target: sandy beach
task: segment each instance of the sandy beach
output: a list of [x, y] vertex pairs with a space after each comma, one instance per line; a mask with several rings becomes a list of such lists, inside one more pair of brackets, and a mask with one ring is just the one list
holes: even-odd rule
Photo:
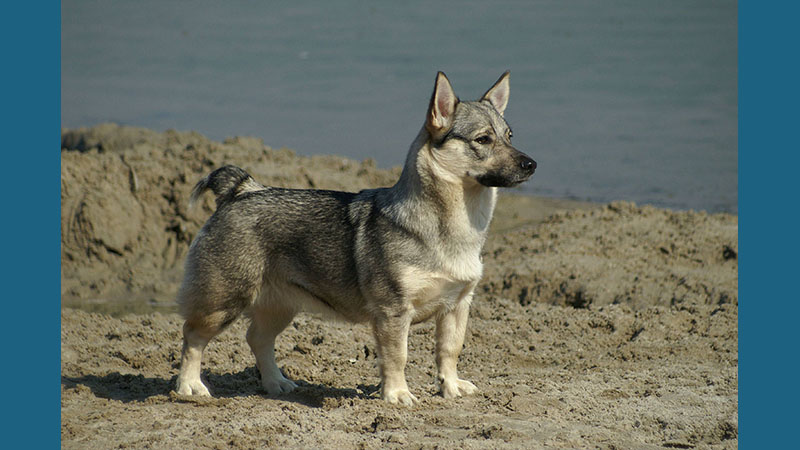
[[301, 386], [290, 395], [270, 396], [260, 390], [254, 359], [244, 339], [247, 322], [241, 318], [208, 346], [202, 374], [213, 387], [214, 399], [182, 397], [173, 392], [179, 367], [182, 322], [173, 305], [189, 243], [214, 209], [210, 194], [191, 210], [188, 205], [190, 189], [204, 175], [223, 164], [238, 164], [263, 184], [286, 187], [357, 190], [394, 184], [401, 169], [382, 170], [371, 160], [355, 161], [333, 156], [302, 157], [287, 149], [272, 149], [259, 139], [242, 137], [216, 142], [194, 132], [163, 132], [108, 124], [86, 129], [62, 130], [61, 170], [62, 290], [61, 343], [61, 429], [62, 449], [149, 448], [561, 448], [640, 449], [673, 448], [738, 449], [738, 216], [661, 209], [624, 202], [601, 204], [523, 196], [503, 190], [483, 257], [486, 272], [476, 291], [459, 371], [481, 389], [477, 395], [449, 401], [436, 394], [433, 323], [413, 326], [409, 340], [408, 383], [421, 403], [412, 408], [385, 405], [380, 399], [374, 345], [368, 326], [326, 322], [309, 315], [300, 315], [277, 340], [276, 357], [286, 374]]

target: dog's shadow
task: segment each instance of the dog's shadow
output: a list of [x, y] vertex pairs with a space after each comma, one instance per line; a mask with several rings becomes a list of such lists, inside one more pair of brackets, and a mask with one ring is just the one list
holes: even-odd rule
[[167, 379], [146, 377], [142, 375], [124, 374], [116, 372], [102, 376], [90, 375], [75, 377], [62, 376], [61, 381], [65, 389], [88, 389], [97, 397], [120, 401], [127, 403], [161, 399], [165, 398], [174, 401], [205, 403], [214, 403], [220, 400], [253, 396], [293, 402], [315, 408], [324, 407], [342, 400], [357, 399], [376, 399], [379, 386], [360, 384], [355, 388], [337, 388], [325, 385], [312, 383], [302, 380], [294, 380], [298, 386], [293, 392], [279, 395], [270, 395], [261, 389], [258, 370], [253, 366], [236, 373], [217, 374], [204, 371], [203, 376], [211, 385], [212, 399], [176, 395], [174, 391], [177, 375]]

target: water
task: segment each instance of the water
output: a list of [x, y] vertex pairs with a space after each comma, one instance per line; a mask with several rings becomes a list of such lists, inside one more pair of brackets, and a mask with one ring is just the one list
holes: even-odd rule
[[535, 177], [519, 189], [523, 193], [594, 201], [627, 200], [680, 209], [738, 213], [737, 118], [737, 3], [732, 0], [635, 0], [392, 2], [345, 1], [329, 2], [194, 2], [63, 0], [62, 4], [62, 126], [70, 128], [110, 121], [156, 129], [196, 130], [217, 141], [235, 135], [259, 136], [271, 147], [291, 147], [301, 154], [332, 153], [359, 159], [373, 157], [382, 168], [401, 164], [410, 143], [421, 126], [437, 69], [447, 73], [461, 99], [476, 99], [507, 69], [511, 69], [511, 97], [506, 116], [514, 131], [516, 145], [540, 163]]

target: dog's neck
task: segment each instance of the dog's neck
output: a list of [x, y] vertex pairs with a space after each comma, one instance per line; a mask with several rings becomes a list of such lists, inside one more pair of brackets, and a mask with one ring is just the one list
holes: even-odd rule
[[430, 214], [437, 218], [432, 222], [438, 224], [437, 233], [471, 241], [478, 239], [482, 244], [489, 226], [495, 205], [497, 188], [483, 186], [476, 181], [447, 171], [437, 163], [434, 153], [438, 150], [433, 148], [427, 130], [423, 127], [411, 147], [399, 180], [391, 189], [394, 202], [402, 208], [403, 204], [415, 206], [408, 209]]

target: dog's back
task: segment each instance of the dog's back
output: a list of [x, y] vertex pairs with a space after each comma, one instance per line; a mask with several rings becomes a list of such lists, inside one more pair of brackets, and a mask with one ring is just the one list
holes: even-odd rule
[[[195, 200], [207, 190], [214, 191], [218, 208], [202, 228], [193, 242], [186, 260], [186, 274], [178, 299], [183, 315], [188, 318], [196, 314], [206, 315], [211, 311], [224, 309], [223, 327], [260, 298], [264, 289], [300, 291], [320, 304], [315, 308], [298, 300], [296, 305], [284, 305], [292, 308], [319, 310], [322, 305], [353, 320], [360, 320], [361, 299], [355, 261], [356, 234], [364, 214], [370, 214], [369, 190], [359, 194], [338, 191], [265, 187], [255, 182], [244, 170], [234, 166], [226, 166], [211, 173], [197, 184], [191, 195]], [[263, 292], [268, 295], [262, 301], [271, 301], [280, 295]]]

